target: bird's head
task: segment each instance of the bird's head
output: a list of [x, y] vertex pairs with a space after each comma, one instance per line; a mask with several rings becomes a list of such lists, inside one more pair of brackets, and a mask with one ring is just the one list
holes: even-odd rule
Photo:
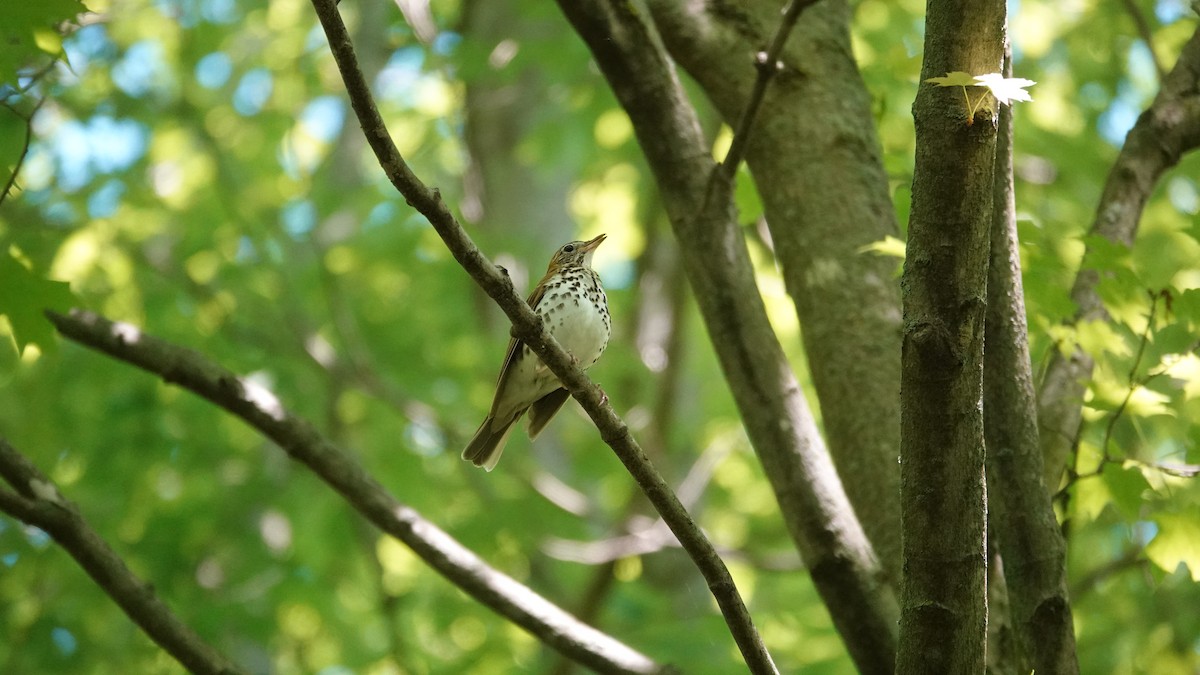
[[557, 269], [574, 266], [581, 266], [590, 268], [594, 252], [606, 238], [606, 234], [601, 234], [589, 241], [574, 241], [564, 245], [556, 252], [551, 261], [548, 271], [553, 271]]

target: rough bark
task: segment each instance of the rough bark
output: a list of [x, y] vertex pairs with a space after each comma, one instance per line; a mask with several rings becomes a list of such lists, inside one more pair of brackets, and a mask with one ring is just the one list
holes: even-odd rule
[[634, 4], [562, 0], [559, 6], [590, 47], [602, 71], [630, 119], [659, 186], [674, 231], [681, 242], [684, 267], [712, 341], [752, 443], [771, 482], [788, 528], [860, 672], [889, 673], [893, 672], [895, 601], [881, 581], [881, 569], [844, 493], [795, 378], [768, 321], [755, 281], [746, 244], [732, 212], [730, 182], [713, 179], [718, 169], [658, 37], [642, 12]]
[[1015, 646], [1013, 651], [1017, 673], [1078, 674], [1073, 625], [1065, 578], [1065, 546], [1044, 481], [1036, 418], [1036, 401], [1030, 359], [1016, 223], [1012, 155], [1012, 108], [1001, 109], [995, 164], [990, 262], [988, 275], [984, 365], [984, 411], [987, 481], [991, 523], [1001, 555]]
[[1016, 659], [1008, 592], [1005, 582], [1002, 560], [995, 548], [995, 537], [989, 526], [988, 545], [987, 594], [988, 598], [988, 635], [985, 671], [986, 675], [1024, 675], [1016, 666]]
[[[899, 513], [894, 507], [898, 491], [900, 301], [892, 260], [860, 253], [860, 247], [898, 233], [870, 108], [870, 100], [850, 49], [848, 6], [843, 0], [825, 0], [805, 11], [782, 55], [783, 68], [773, 80], [754, 124], [745, 158], [761, 196], [777, 258], [802, 327], [802, 337], [821, 411], [827, 443], [853, 507], [893, 583], [900, 582]], [[753, 55], [765, 46], [779, 18], [779, 1], [683, 3], [672, 0], [649, 0], [652, 13], [672, 56], [697, 80], [731, 127], [735, 127], [754, 85]]]
[[988, 269], [988, 300], [984, 336], [984, 435], [988, 449], [988, 489], [991, 523], [1003, 561], [1015, 647], [1015, 673], [1079, 673], [1079, 663], [1075, 656], [1075, 632], [1067, 596], [1066, 549], [1043, 479], [1042, 453], [1038, 443], [1037, 410], [1025, 317], [1025, 291], [1022, 287], [1020, 250], [1016, 236], [1016, 208], [1013, 186], [1013, 108], [1002, 108], [996, 147], [995, 191], [992, 195], [991, 260]]
[[1002, 1], [931, 0], [927, 5], [925, 50], [921, 83], [913, 108], [916, 136], [912, 210], [903, 280], [904, 314], [901, 384], [901, 514], [903, 533], [904, 575], [897, 673], [976, 673], [983, 672], [987, 622], [985, 526], [987, 507], [985, 486], [982, 399], [984, 320], [996, 133], [995, 115], [985, 108], [969, 119], [960, 88], [937, 87], [924, 81], [956, 70], [980, 74], [1000, 71], [1003, 57], [1005, 6]]
[[[1186, 44], [1152, 104], [1139, 116], [1107, 178], [1090, 232], [1127, 248], [1132, 247], [1145, 205], [1162, 175], [1177, 163], [1184, 154], [1200, 145], [1200, 33], [1199, 29]], [[1091, 356], [1076, 346], [1067, 350], [1054, 352], [1039, 390], [1038, 416], [1046, 486], [1052, 490], [1057, 488], [1080, 427], [1083, 398], [1095, 364]], [[1086, 267], [1087, 254], [1073, 285], [1072, 298], [1078, 307], [1073, 323], [1108, 319], [1098, 290], [1100, 272]]]

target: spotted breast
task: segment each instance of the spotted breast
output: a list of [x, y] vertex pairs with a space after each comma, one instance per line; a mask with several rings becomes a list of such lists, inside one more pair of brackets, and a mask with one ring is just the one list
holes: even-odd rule
[[[606, 298], [599, 275], [591, 268], [593, 252], [606, 239], [603, 234], [591, 240], [571, 242], [560, 248], [551, 261], [546, 274], [526, 301], [541, 318], [550, 333], [581, 367], [587, 369], [597, 361], [607, 346], [611, 331], [611, 323]], [[529, 415], [528, 433], [534, 439], [570, 396], [558, 380], [524, 343], [514, 338], [510, 343], [489, 414], [463, 452], [463, 458], [490, 471], [498, 461], [512, 427], [527, 411]]]

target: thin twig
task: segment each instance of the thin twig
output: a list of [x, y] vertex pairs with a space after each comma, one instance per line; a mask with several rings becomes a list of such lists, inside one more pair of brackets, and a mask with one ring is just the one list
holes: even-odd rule
[[1134, 22], [1138, 35], [1144, 42], [1153, 62], [1159, 83], [1166, 78], [1167, 72], [1157, 55], [1154, 48], [1153, 33], [1145, 15], [1133, 0], [1122, 0], [1122, 3]]
[[0, 192], [0, 206], [7, 199], [15, 185], [18, 176], [30, 149], [32, 138], [32, 120], [46, 99], [42, 98], [36, 104], [27, 117], [20, 115], [11, 104], [6, 103], [2, 104], [13, 113], [25, 121], [25, 134], [21, 151], [13, 167], [10, 175], [4, 187]]
[[195, 352], [145, 334], [132, 325], [113, 322], [91, 313], [74, 309], [69, 316], [48, 312], [47, 316], [63, 336], [155, 374], [202, 397], [243, 419], [330, 485], [376, 527], [401, 541], [436, 571], [484, 605], [515, 622], [547, 644], [588, 667], [604, 673], [659, 673], [664, 668], [613, 638], [582, 623], [517, 581], [494, 569], [415, 510], [402, 503], [377, 483], [351, 456], [328, 441], [307, 422], [291, 414], [270, 390], [237, 376]]
[[231, 675], [244, 672], [206, 642], [171, 611], [157, 596], [151, 586], [135, 576], [120, 557], [85, 521], [75, 505], [65, 500], [55, 485], [31, 462], [16, 450], [4, 439], [0, 437], [0, 473], [15, 491], [0, 489], [0, 510], [23, 522], [43, 530], [74, 558], [85, 571], [147, 635], [191, 672], [207, 675]]
[[792, 0], [790, 4], [784, 11], [780, 24], [768, 49], [757, 53], [755, 65], [757, 70], [757, 76], [750, 96], [739, 120], [729, 149], [724, 160], [720, 166], [720, 173], [728, 180], [732, 180], [743, 158], [757, 113], [764, 99], [768, 85], [777, 72], [784, 68], [780, 58], [784, 46], [802, 11], [817, 0]]
[[425, 186], [410, 169], [394, 143], [378, 111], [368, 85], [359, 67], [353, 45], [333, 0], [312, 0], [347, 90], [350, 101], [369, 144], [390, 181], [414, 208], [427, 218], [459, 264], [501, 308], [513, 324], [513, 335], [524, 342], [564, 385], [598, 427], [601, 437], [613, 450], [674, 533], [706, 581], [744, 658], [763, 672], [776, 671], [729, 572], [714, 547], [687, 512], [596, 386], [552, 337], [528, 305], [515, 291], [510, 279], [482, 255], [443, 202], [438, 191]]
[[[1140, 337], [1136, 354], [1128, 375], [1128, 386], [1121, 402], [1108, 417], [1101, 443], [1101, 457], [1095, 469], [1087, 472], [1079, 472], [1077, 468], [1068, 468], [1068, 479], [1060, 490], [1054, 495], [1054, 499], [1061, 499], [1065, 509], [1069, 489], [1080, 480], [1102, 476], [1106, 464], [1131, 462], [1142, 468], [1153, 470], [1166, 475], [1184, 478], [1189, 478], [1200, 475], [1200, 465], [1150, 462], [1132, 457], [1115, 458], [1109, 449], [1116, 423], [1123, 415], [1136, 392], [1155, 379], [1167, 375], [1171, 366], [1167, 365], [1140, 378], [1137, 377], [1154, 324], [1159, 299], [1169, 302], [1167, 291], [1149, 293], [1152, 303], [1147, 316], [1147, 323]], [[1183, 353], [1190, 353], [1200, 348], [1200, 341], [1189, 346]]]
[[58, 57], [52, 57], [44, 65], [25, 76], [27, 80], [24, 86], [17, 88], [16, 91], [19, 95], [24, 95], [35, 87], [40, 81], [45, 76], [54, 69], [58, 62]]
[[[1150, 195], [1166, 171], [1177, 164], [1184, 155], [1200, 145], [1200, 30], [1196, 30], [1181, 50], [1177, 62], [1166, 76], [1154, 101], [1137, 119], [1108, 175], [1089, 233], [1127, 249], [1131, 248]], [[1067, 351], [1053, 350], [1040, 385], [1038, 418], [1048, 487], [1058, 486], [1082, 418], [1081, 402], [1095, 366], [1094, 359], [1077, 346]], [[1085, 264], [1077, 272], [1071, 295], [1078, 310], [1068, 324], [1079, 325], [1087, 321], [1108, 319], [1098, 288], [1104, 274]]]
[[1142, 387], [1151, 378], [1138, 382], [1137, 375], [1153, 329], [1158, 306], [1158, 294], [1150, 293], [1151, 305], [1148, 312], [1146, 325], [1140, 338], [1136, 354], [1128, 376], [1128, 386], [1125, 396], [1117, 408], [1109, 417], [1105, 430], [1101, 447], [1102, 456], [1101, 469], [1103, 464], [1111, 461], [1109, 447], [1113, 431], [1117, 422], [1123, 414], [1136, 391]]
[[1070, 596], [1074, 602], [1078, 601], [1104, 581], [1128, 569], [1145, 565], [1147, 561], [1144, 555], [1144, 547], [1135, 546], [1128, 549], [1118, 557], [1110, 560], [1096, 568], [1086, 573], [1070, 587]]

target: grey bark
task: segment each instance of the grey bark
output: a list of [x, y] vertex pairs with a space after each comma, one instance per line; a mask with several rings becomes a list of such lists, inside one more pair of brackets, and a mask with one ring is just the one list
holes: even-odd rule
[[958, 70], [981, 74], [999, 71], [1002, 67], [1005, 18], [1004, 1], [930, 0], [927, 6], [925, 50], [920, 86], [913, 107], [916, 137], [912, 208], [903, 280], [904, 318], [901, 383], [901, 513], [903, 533], [904, 575], [897, 673], [983, 673], [987, 623], [985, 526], [987, 506], [984, 473], [982, 394], [984, 320], [996, 133], [996, 117], [985, 108], [969, 118], [960, 89], [933, 86], [924, 80]]
[[1067, 594], [1065, 570], [1065, 546], [1044, 481], [1036, 418], [1036, 402], [1030, 360], [1016, 222], [1012, 156], [1012, 108], [1001, 109], [995, 164], [990, 264], [988, 274], [984, 366], [984, 418], [987, 453], [986, 463], [991, 525], [1001, 554], [1015, 647], [1012, 651], [1016, 673], [1078, 674], [1072, 616]]
[[988, 612], [986, 668], [986, 675], [1023, 675], [1016, 666], [1016, 649], [1011, 620], [1011, 612], [1007, 587], [1005, 583], [1002, 559], [995, 547], [995, 538], [989, 526], [988, 541], [988, 559], [987, 582]]
[[[823, 0], [804, 12], [782, 55], [783, 69], [774, 78], [756, 118], [745, 157], [761, 196], [775, 251], [802, 328], [802, 338], [819, 403], [828, 447], [852, 504], [890, 579], [898, 585], [900, 575], [900, 528], [896, 502], [898, 491], [900, 301], [892, 260], [859, 252], [861, 247], [898, 232], [866, 90], [849, 46], [849, 9], [843, 0]], [[754, 83], [753, 56], [767, 44], [779, 19], [779, 1], [682, 3], [672, 0], [649, 0], [651, 10], [671, 55], [697, 80], [730, 126], [735, 128]]]
[[684, 266], [712, 341], [751, 440], [775, 492], [788, 528], [860, 672], [891, 673], [894, 666], [895, 601], [881, 580], [882, 571], [844, 493], [795, 378], [768, 321], [755, 281], [746, 244], [731, 209], [731, 184], [720, 179], [705, 138], [653, 27], [636, 5], [595, 0], [561, 0], [560, 7], [590, 47], [601, 70], [630, 118], [658, 184], [673, 228], [680, 242]]

